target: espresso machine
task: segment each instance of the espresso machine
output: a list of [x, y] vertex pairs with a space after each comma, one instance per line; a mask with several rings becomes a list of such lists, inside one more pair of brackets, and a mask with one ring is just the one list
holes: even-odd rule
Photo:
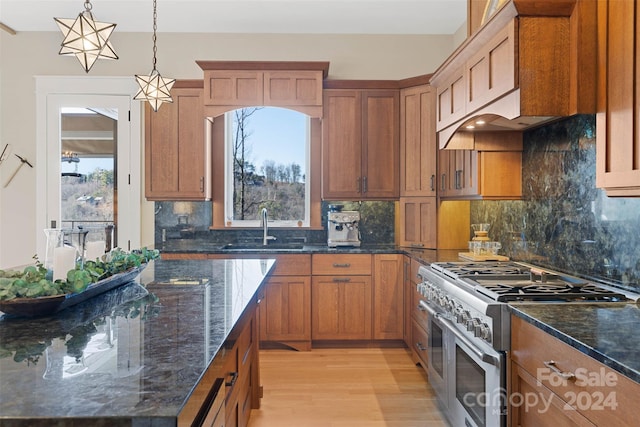
[[360, 213], [359, 211], [330, 211], [328, 214], [328, 247], [348, 246], [359, 247], [360, 245], [360, 233], [359, 229]]

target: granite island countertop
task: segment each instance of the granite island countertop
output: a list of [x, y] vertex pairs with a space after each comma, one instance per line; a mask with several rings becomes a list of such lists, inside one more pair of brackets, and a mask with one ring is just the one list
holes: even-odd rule
[[55, 418], [59, 425], [160, 426], [175, 426], [181, 410], [201, 377], [220, 349], [232, 328], [253, 300], [264, 279], [274, 266], [272, 259], [226, 259], [222, 260], [154, 260], [134, 281], [48, 317], [25, 319], [4, 315], [0, 317], [0, 426], [45, 426]]
[[519, 303], [510, 305], [512, 313], [573, 347], [636, 382], [640, 383], [640, 307], [635, 302], [625, 303], [565, 303]]

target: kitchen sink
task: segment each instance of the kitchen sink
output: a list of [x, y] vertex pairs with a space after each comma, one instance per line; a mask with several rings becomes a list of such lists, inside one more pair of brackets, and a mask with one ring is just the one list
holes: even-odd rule
[[304, 245], [300, 243], [271, 243], [264, 245], [261, 243], [240, 243], [236, 244], [228, 244], [221, 247], [221, 250], [240, 251], [257, 251], [280, 250], [302, 250], [304, 247]]

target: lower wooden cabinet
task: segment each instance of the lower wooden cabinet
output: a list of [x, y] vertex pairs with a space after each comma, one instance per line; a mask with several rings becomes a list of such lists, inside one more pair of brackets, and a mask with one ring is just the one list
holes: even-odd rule
[[276, 260], [275, 270], [269, 278], [260, 297], [261, 301], [259, 310], [260, 326], [260, 342], [278, 342], [299, 350], [311, 350], [311, 254], [280, 254], [274, 256]]
[[373, 259], [373, 340], [402, 340], [404, 333], [403, 315], [404, 311], [403, 266], [403, 254], [374, 254]]
[[356, 254], [336, 255], [320, 254], [312, 257], [312, 340], [402, 340], [404, 336], [403, 254]]
[[640, 393], [640, 385], [522, 319], [516, 316], [511, 316], [512, 325], [510, 376], [510, 426], [627, 426], [638, 425], [637, 397]]
[[417, 290], [417, 285], [420, 281], [418, 274], [418, 269], [422, 264], [411, 258], [408, 273], [407, 287], [404, 289], [409, 295], [405, 297], [407, 306], [405, 316], [411, 328], [410, 341], [406, 342], [407, 346], [411, 349], [412, 358], [415, 363], [419, 363], [426, 372], [428, 358], [427, 354], [428, 344], [428, 335], [427, 328], [428, 314], [425, 308], [418, 304], [422, 296]]
[[316, 276], [312, 277], [312, 340], [370, 340], [372, 336], [372, 285], [370, 276]]
[[259, 362], [258, 353], [257, 312], [255, 309], [251, 317], [247, 318], [243, 324], [233, 330], [224, 347], [228, 347], [224, 364], [225, 394], [225, 418], [227, 427], [244, 427], [248, 425], [251, 409], [258, 409], [260, 405]]

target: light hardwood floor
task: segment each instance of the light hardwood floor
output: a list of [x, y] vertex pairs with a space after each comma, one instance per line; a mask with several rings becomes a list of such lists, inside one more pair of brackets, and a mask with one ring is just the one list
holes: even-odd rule
[[260, 350], [261, 383], [265, 389], [260, 410], [252, 410], [249, 427], [280, 427], [284, 426], [307, 427], [372, 427], [383, 426], [396, 427], [448, 426], [437, 406], [435, 395], [426, 381], [426, 376], [421, 367], [413, 364], [407, 350], [399, 348], [369, 348], [365, 349], [314, 349], [309, 352], [298, 352], [290, 350]]

